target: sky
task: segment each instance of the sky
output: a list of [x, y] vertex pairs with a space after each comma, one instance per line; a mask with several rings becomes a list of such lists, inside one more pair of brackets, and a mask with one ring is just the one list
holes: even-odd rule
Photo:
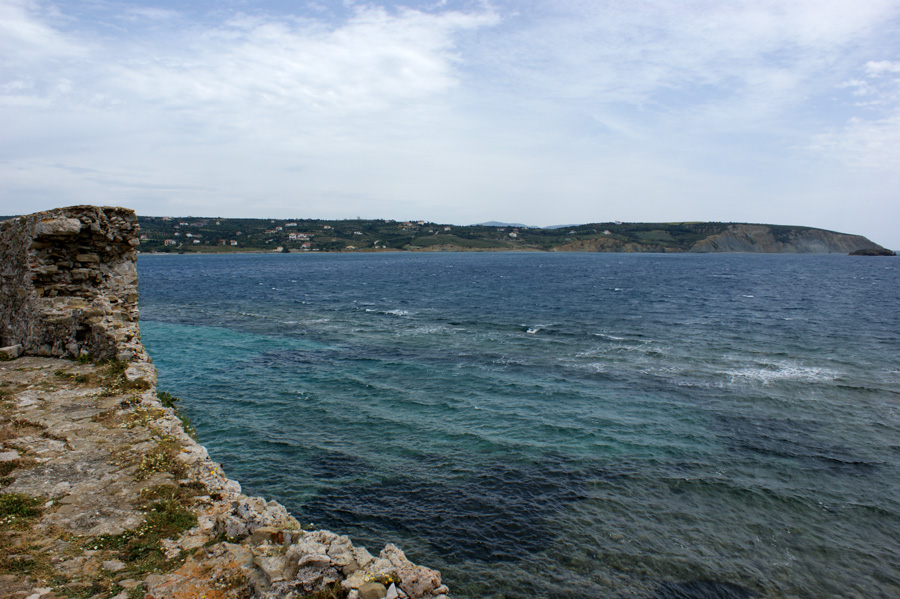
[[193, 2], [161, 0], [0, 0], [0, 214], [11, 215], [76, 204], [120, 205], [146, 215], [288, 218], [379, 218], [459, 224], [500, 221], [540, 226], [615, 221], [728, 221], [803, 225], [865, 235], [877, 243], [900, 250], [900, 0], [488, 0], [372, 1], [232, 0]]

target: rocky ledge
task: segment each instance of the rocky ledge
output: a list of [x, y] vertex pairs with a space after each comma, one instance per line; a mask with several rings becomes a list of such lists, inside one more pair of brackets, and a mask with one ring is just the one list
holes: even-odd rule
[[[304, 529], [279, 503], [245, 495], [191, 436], [168, 395], [156, 393], [156, 373], [138, 338], [133, 251], [124, 250], [137, 230], [122, 209], [76, 207], [26, 217], [18, 221], [19, 230], [0, 229], [0, 257], [5, 265], [2, 298], [17, 300], [21, 313], [5, 313], [0, 362], [0, 599], [105, 598], [377, 599], [382, 597], [446, 599], [448, 591], [438, 571], [412, 564], [398, 547], [388, 544], [376, 557], [347, 538], [328, 531]], [[89, 230], [71, 249], [82, 252], [84, 243], [108, 239], [107, 256], [119, 261], [112, 268], [94, 267], [94, 285], [74, 284], [68, 269], [84, 267], [66, 251], [65, 236], [78, 236]], [[111, 211], [123, 217], [126, 234], [90, 228]], [[42, 231], [53, 230], [52, 251], [33, 255], [49, 247], [41, 238], [40, 224], [51, 221]], [[11, 252], [20, 254], [14, 269], [7, 257]], [[123, 296], [110, 299], [110, 288]]]

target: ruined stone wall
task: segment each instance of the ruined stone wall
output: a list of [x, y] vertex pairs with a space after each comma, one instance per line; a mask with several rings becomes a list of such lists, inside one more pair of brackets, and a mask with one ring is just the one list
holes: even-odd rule
[[[11, 564], [42, 563], [42, 571], [9, 568], [0, 572], [0, 596], [30, 597], [113, 596], [142, 596], [148, 599], [295, 599], [315, 596], [354, 599], [449, 599], [440, 572], [410, 562], [402, 551], [389, 543], [376, 557], [344, 536], [322, 530], [307, 531], [277, 502], [247, 496], [186, 432], [172, 407], [163, 407], [155, 386], [156, 372], [141, 344], [138, 325], [136, 264], [137, 220], [132, 210], [79, 206], [48, 211], [0, 222], [0, 347], [0, 354], [17, 361], [0, 363], [0, 465], [5, 463], [0, 491], [37, 501], [30, 514], [31, 526], [9, 526], [0, 537], [0, 554], [9, 554]], [[181, 524], [156, 541], [149, 536], [147, 492], [160, 493], [163, 488], [172, 493], [165, 503]], [[98, 535], [143, 539], [142, 552], [130, 552], [123, 541], [106, 545]], [[131, 362], [118, 377], [115, 365], [96, 364], [107, 357]], [[141, 565], [145, 554], [165, 557], [150, 570]], [[78, 363], [52, 357], [76, 357], [89, 353], [96, 363]], [[95, 539], [95, 543], [70, 542], [72, 534]]]
[[0, 222], [0, 347], [9, 358], [20, 354], [74, 358], [84, 355], [100, 360], [115, 358], [124, 361], [149, 361], [140, 342], [138, 323], [138, 297], [135, 249], [139, 242], [137, 218], [132, 210], [114, 207], [76, 206], [45, 211]]

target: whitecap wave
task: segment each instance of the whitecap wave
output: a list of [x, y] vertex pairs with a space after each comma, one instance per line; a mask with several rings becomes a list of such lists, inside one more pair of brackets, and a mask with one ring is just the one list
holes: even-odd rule
[[601, 337], [602, 338], [617, 341], [624, 341], [625, 339], [624, 337], [620, 337], [607, 334], [603, 333], [594, 333], [593, 336]]
[[542, 324], [528, 325], [522, 324], [524, 325], [520, 325], [525, 328], [525, 332], [528, 334], [535, 334], [542, 330], [546, 329], [552, 326], [551, 324]]
[[793, 380], [815, 382], [826, 382], [835, 380], [840, 374], [829, 368], [806, 366], [788, 362], [781, 362], [776, 364], [768, 364], [724, 371], [731, 383], [750, 382], [757, 382], [766, 385], [773, 382]]
[[407, 310], [395, 309], [385, 310], [374, 308], [365, 308], [365, 313], [375, 313], [387, 315], [398, 316], [407, 316], [411, 313]]

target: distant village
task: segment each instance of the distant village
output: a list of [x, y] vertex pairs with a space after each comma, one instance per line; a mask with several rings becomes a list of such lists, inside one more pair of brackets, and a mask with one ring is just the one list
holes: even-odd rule
[[[204, 252], [208, 253], [234, 251], [299, 252], [324, 251], [354, 251], [454, 249], [485, 250], [548, 249], [572, 235], [597, 233], [597, 227], [579, 226], [569, 230], [535, 228], [522, 225], [489, 224], [483, 225], [459, 226], [423, 221], [365, 220], [361, 219], [331, 221], [303, 219], [290, 220], [175, 217], [142, 217], [138, 218], [141, 227], [140, 252]], [[609, 228], [600, 233], [611, 236]]]

